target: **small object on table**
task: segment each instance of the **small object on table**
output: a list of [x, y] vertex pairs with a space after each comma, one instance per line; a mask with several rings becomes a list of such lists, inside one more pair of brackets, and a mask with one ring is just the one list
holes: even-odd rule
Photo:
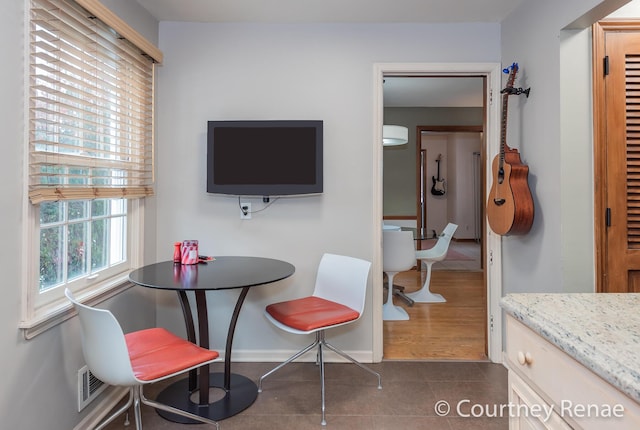
[[182, 242], [181, 254], [182, 252], [181, 259], [181, 263], [185, 265], [190, 265], [198, 263], [198, 240], [186, 240]]
[[174, 249], [173, 260], [174, 264], [180, 264], [182, 259], [181, 252], [181, 247], [182, 243], [180, 242], [174, 242]]

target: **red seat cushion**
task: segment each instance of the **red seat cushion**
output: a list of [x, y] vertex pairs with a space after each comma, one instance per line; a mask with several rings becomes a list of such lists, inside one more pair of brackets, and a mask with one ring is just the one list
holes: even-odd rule
[[134, 374], [139, 380], [150, 381], [171, 375], [205, 362], [213, 360], [219, 356], [218, 352], [202, 348], [162, 328], [150, 328], [126, 334], [125, 338]]
[[313, 296], [273, 304], [266, 306], [266, 311], [275, 319], [283, 324], [298, 330], [304, 331], [308, 331], [343, 323], [357, 319], [359, 317], [359, 313], [351, 308], [338, 303]]

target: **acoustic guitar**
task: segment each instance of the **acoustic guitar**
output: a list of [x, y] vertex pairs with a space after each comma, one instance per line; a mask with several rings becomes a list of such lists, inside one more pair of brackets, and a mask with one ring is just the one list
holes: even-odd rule
[[489, 194], [486, 208], [488, 220], [491, 228], [498, 235], [522, 235], [528, 233], [532, 225], [534, 216], [534, 205], [528, 182], [529, 167], [521, 162], [520, 155], [517, 149], [510, 148], [506, 143], [506, 132], [508, 99], [509, 95], [525, 93], [528, 97], [528, 90], [517, 89], [513, 86], [518, 69], [518, 64], [513, 62], [506, 87], [501, 91], [503, 95], [502, 105], [501, 140], [500, 153], [494, 158], [492, 166], [493, 182]]
[[433, 184], [431, 190], [431, 194], [437, 196], [441, 196], [445, 194], [445, 187], [444, 183], [445, 179], [440, 177], [440, 164], [442, 156], [443, 155], [439, 154], [436, 160], [437, 166], [437, 178], [433, 175], [432, 178]]

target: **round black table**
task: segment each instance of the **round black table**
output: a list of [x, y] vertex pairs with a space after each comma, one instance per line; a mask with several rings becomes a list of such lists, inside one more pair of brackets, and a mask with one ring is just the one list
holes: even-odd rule
[[[295, 271], [295, 267], [287, 262], [271, 258], [235, 256], [220, 256], [211, 261], [194, 265], [175, 264], [171, 261], [156, 263], [132, 271], [129, 276], [131, 282], [144, 287], [177, 291], [185, 320], [188, 339], [204, 348], [209, 348], [209, 330], [206, 291], [232, 289], [241, 289], [230, 322], [226, 341], [224, 373], [210, 373], [208, 365], [202, 366], [198, 375], [197, 370], [192, 370], [188, 378], [174, 383], [163, 390], [158, 396], [158, 401], [195, 414], [215, 420], [220, 420], [235, 415], [250, 406], [257, 398], [257, 385], [251, 380], [242, 375], [231, 373], [231, 357], [233, 338], [238, 317], [249, 288], [274, 282], [290, 277]], [[187, 292], [193, 291], [195, 296], [198, 327], [198, 338], [196, 339], [194, 321]], [[163, 411], [157, 411], [161, 416], [175, 422], [186, 423], [196, 423], [196, 421]], [[216, 387], [224, 390], [224, 397], [214, 402], [209, 401], [209, 387]], [[199, 389], [198, 402], [194, 402], [191, 398], [192, 394]]]

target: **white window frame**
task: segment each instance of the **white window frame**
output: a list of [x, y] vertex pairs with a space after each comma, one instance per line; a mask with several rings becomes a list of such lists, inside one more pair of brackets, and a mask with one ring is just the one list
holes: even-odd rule
[[[33, 205], [26, 198], [24, 210], [25, 218], [28, 222], [23, 232], [23, 270], [24, 276], [22, 284], [22, 319], [19, 326], [23, 331], [25, 338], [29, 339], [73, 316], [73, 308], [64, 295], [64, 286], [54, 288], [49, 292], [50, 298], [47, 302], [38, 299], [39, 289], [40, 216], [39, 205]], [[74, 287], [74, 291], [81, 300], [89, 304], [95, 304], [107, 299], [130, 287], [128, 276], [131, 271], [142, 265], [144, 248], [144, 205], [145, 199], [129, 199], [127, 215], [127, 260], [121, 272], [107, 278], [90, 280], [86, 279], [85, 285], [78, 285]]]

